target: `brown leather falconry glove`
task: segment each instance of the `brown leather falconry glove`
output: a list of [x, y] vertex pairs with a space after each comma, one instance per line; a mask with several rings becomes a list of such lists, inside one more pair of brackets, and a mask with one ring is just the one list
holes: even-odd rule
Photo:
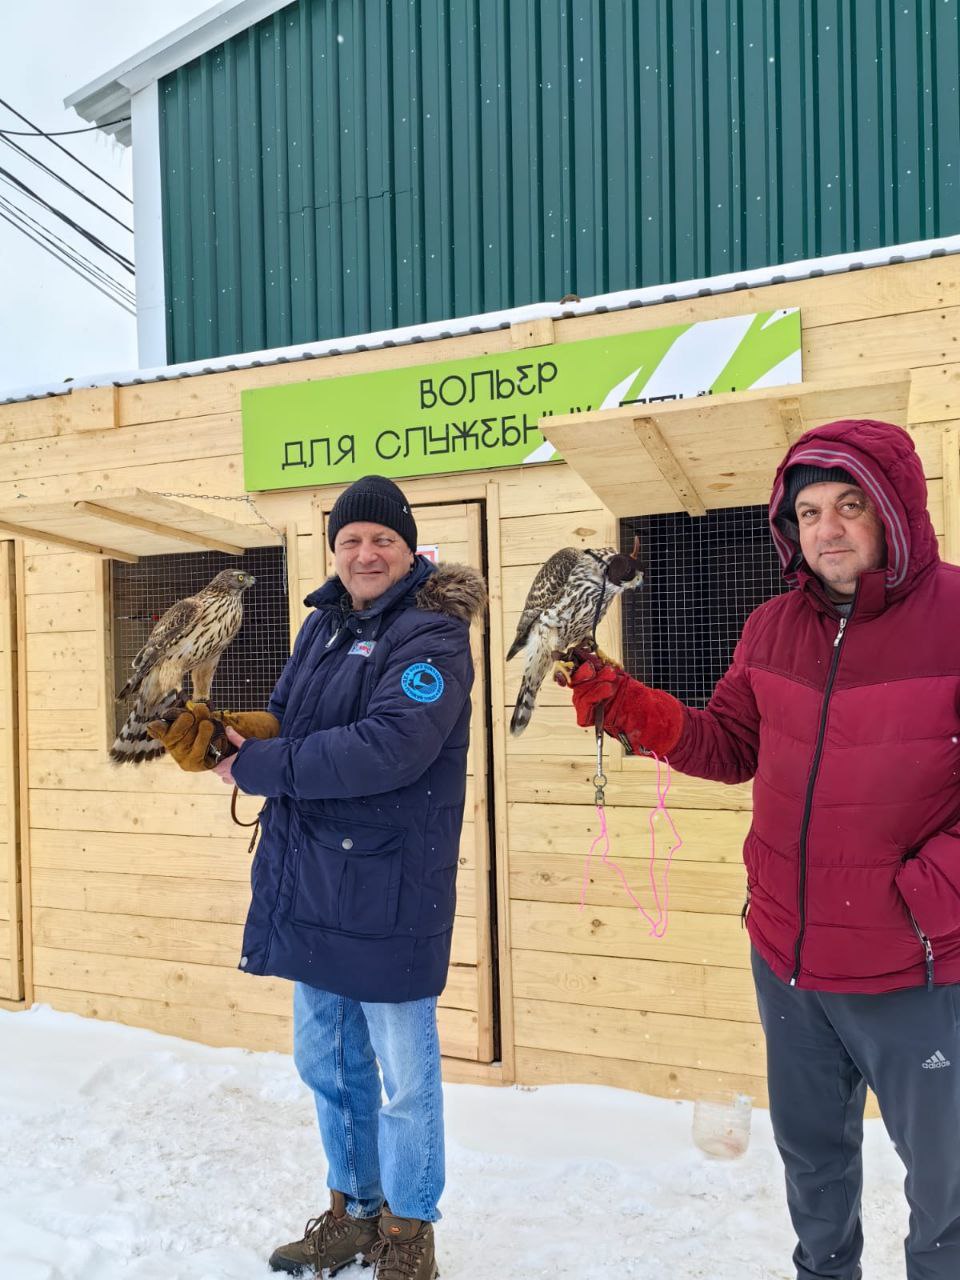
[[205, 703], [189, 703], [186, 709], [175, 707], [166, 714], [176, 716], [170, 724], [167, 719], [159, 719], [148, 723], [147, 730], [151, 737], [161, 741], [166, 751], [184, 771], [199, 772], [211, 769], [222, 759], [234, 753], [236, 749], [229, 741], [222, 722], [212, 714]]
[[217, 717], [225, 726], [233, 729], [245, 738], [270, 739], [279, 735], [280, 723], [276, 716], [266, 711], [236, 712], [222, 711], [217, 713]]

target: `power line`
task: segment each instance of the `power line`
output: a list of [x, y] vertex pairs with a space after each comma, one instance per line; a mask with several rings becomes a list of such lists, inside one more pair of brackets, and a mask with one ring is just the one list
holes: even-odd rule
[[28, 228], [18, 223], [0, 207], [0, 218], [9, 223], [28, 237], [65, 266], [90, 284], [100, 292], [132, 315], [136, 314], [135, 310], [125, 301], [113, 294], [69, 261], [61, 254], [46, 244]]
[[29, 224], [46, 240], [51, 243], [55, 242], [60, 251], [66, 254], [84, 270], [91, 273], [131, 303], [135, 303], [135, 295], [129, 287], [114, 278], [106, 271], [84, 255], [50, 229], [32, 217], [11, 200], [0, 194], [0, 208], [5, 208], [18, 219]]
[[133, 235], [133, 229], [55, 171], [18, 144], [11, 141], [4, 131], [0, 131], [0, 141], [13, 149], [43, 171], [64, 185], [129, 233]]
[[46, 132], [38, 129], [26, 131], [0, 130], [0, 134], [7, 136], [53, 138], [63, 136], [69, 136], [97, 131], [108, 128], [121, 123], [129, 122], [131, 117], [127, 116], [100, 124], [78, 129]]
[[96, 171], [86, 164], [50, 135], [43, 133], [36, 124], [14, 108], [0, 97], [0, 106], [6, 107], [11, 113], [49, 140], [51, 144], [56, 147], [99, 180], [114, 191], [129, 203], [133, 203], [130, 197]]
[[133, 262], [113, 248], [94, 233], [90, 231], [54, 205], [50, 203], [9, 171], [0, 166], [0, 181], [5, 181], [66, 224], [131, 274], [136, 274]]
[[0, 177], [14, 186], [68, 225], [131, 274], [136, 274], [133, 262], [112, 248], [98, 237], [41, 197], [24, 183], [4, 168], [0, 167]]
[[14, 202], [0, 194], [0, 207], [4, 208], [22, 222], [29, 224], [53, 247], [66, 254], [82, 269], [94, 275], [108, 287], [114, 290], [131, 303], [135, 303], [135, 295], [129, 287], [117, 280], [107, 272], [41, 223], [34, 219]]

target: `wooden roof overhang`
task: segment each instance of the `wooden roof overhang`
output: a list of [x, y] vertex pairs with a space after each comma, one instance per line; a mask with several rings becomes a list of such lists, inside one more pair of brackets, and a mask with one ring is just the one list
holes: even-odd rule
[[106, 558], [135, 563], [141, 557], [195, 551], [215, 551], [238, 556], [249, 548], [281, 544], [281, 537], [263, 522], [241, 524], [213, 515], [200, 508], [144, 490], [128, 489], [112, 492], [100, 492], [85, 498], [37, 502], [26, 500], [0, 508], [0, 534], [33, 539]]
[[684, 510], [692, 516], [703, 516], [707, 510], [768, 503], [775, 471], [788, 447], [808, 428], [840, 418], [877, 418], [906, 426], [911, 385], [909, 372], [896, 371], [843, 382], [807, 383], [656, 403], [626, 404], [616, 408], [540, 419], [540, 431], [611, 512], [620, 517]]

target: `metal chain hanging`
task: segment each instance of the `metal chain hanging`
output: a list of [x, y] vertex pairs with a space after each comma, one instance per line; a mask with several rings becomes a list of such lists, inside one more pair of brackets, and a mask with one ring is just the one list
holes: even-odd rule
[[267, 525], [279, 538], [281, 547], [282, 583], [284, 590], [289, 590], [287, 562], [287, 539], [286, 534], [275, 526], [259, 509], [248, 495], [219, 495], [166, 491], [154, 491], [159, 496], [175, 498], [200, 499], [206, 501], [219, 501], [242, 502], [249, 506], [261, 522]]

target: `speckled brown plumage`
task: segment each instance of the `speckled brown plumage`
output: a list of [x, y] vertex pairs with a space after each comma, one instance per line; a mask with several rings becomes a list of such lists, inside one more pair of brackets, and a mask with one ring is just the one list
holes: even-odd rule
[[531, 718], [539, 689], [551, 665], [552, 654], [580, 646], [591, 639], [601, 591], [603, 598], [598, 617], [602, 619], [615, 596], [624, 590], [640, 586], [644, 578], [637, 565], [638, 547], [629, 558], [611, 548], [583, 549], [568, 547], [555, 552], [539, 570], [530, 588], [519, 621], [515, 638], [507, 655], [508, 661], [522, 650], [525, 654], [525, 666], [510, 728], [514, 737], [523, 732]]
[[177, 601], [160, 617], [143, 647], [132, 661], [133, 675], [118, 695], [118, 701], [134, 696], [136, 701], [110, 750], [111, 759], [117, 763], [137, 763], [163, 754], [163, 745], [147, 735], [146, 725], [179, 694], [186, 674], [190, 674], [194, 700], [209, 699], [211, 685], [220, 657], [239, 630], [243, 616], [242, 593], [256, 581], [251, 574], [230, 568], [221, 572], [197, 594]]

